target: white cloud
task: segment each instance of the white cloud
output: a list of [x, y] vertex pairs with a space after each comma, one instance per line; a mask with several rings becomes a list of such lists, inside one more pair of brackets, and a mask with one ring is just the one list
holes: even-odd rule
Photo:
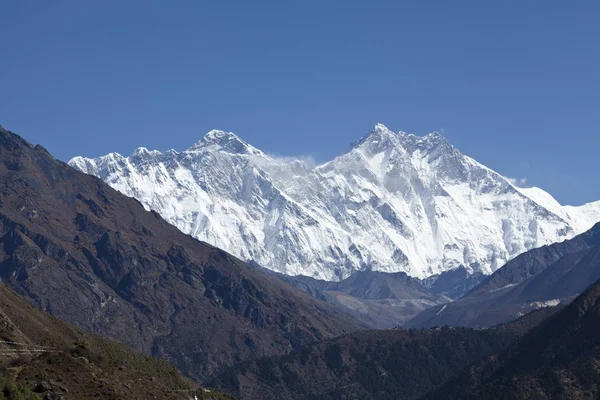
[[507, 177], [506, 179], [513, 185], [518, 187], [522, 187], [526, 185], [527, 183], [527, 178], [525, 177], [519, 178], [515, 178]]
[[274, 154], [267, 153], [270, 157], [283, 162], [290, 163], [296, 161], [300, 161], [306, 164], [309, 168], [313, 168], [319, 164], [314, 156], [309, 154], [294, 156], [281, 156]]

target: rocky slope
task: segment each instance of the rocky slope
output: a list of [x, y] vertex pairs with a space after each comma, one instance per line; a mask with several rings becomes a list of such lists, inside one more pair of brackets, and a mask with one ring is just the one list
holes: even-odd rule
[[140, 148], [127, 158], [115, 153], [95, 159], [76, 157], [69, 162], [72, 167], [101, 178], [114, 188], [139, 200], [147, 209], [154, 210], [185, 233], [224, 249], [244, 260], [251, 260], [267, 268], [290, 275], [304, 275], [327, 280], [339, 280], [349, 277], [353, 272], [367, 269], [388, 272], [405, 272], [412, 276], [424, 278], [462, 266], [470, 273], [490, 274], [511, 259], [527, 250], [567, 239], [588, 229], [600, 219], [600, 202], [579, 207], [563, 207], [548, 194], [537, 188], [523, 189], [513, 186], [510, 181], [463, 154], [438, 133], [421, 137], [401, 132], [396, 134], [379, 124], [345, 153], [331, 161], [315, 167], [303, 161], [272, 157], [246, 143], [234, 134], [216, 130], [211, 131], [183, 153], [172, 150], [163, 153]]
[[433, 307], [422, 312], [406, 324], [407, 327], [418, 328], [446, 325], [480, 327], [490, 326], [513, 319], [536, 308], [551, 306], [569, 302], [591, 284], [600, 278], [600, 223], [587, 232], [567, 241], [532, 250], [517, 257], [490, 276], [459, 300], [440, 306]]
[[54, 400], [95, 398], [120, 400], [141, 399], [189, 400], [194, 399], [215, 400], [232, 398], [217, 392], [199, 387], [164, 361], [134, 352], [126, 346], [77, 329], [44, 312], [35, 309], [24, 299], [0, 283], [0, 399], [9, 399], [45, 399]]
[[189, 376], [203, 377], [220, 367], [252, 357], [280, 354], [314, 341], [353, 331], [363, 325], [329, 306], [277, 280], [252, 269], [229, 254], [186, 235], [165, 221], [155, 212], [147, 212], [139, 202], [116, 191], [99, 179], [82, 173], [55, 159], [40, 146], [33, 146], [14, 134], [0, 128], [0, 278], [9, 286], [32, 301], [34, 305], [81, 328], [118, 340], [136, 349], [166, 359]]

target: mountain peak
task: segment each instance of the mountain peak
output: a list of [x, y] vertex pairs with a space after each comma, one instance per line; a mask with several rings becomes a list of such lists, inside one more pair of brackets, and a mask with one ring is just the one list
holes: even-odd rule
[[155, 150], [150, 151], [145, 147], [140, 147], [133, 151], [134, 152], [130, 155], [134, 157], [153, 156], [157, 156], [161, 154], [159, 151]]
[[422, 136], [393, 132], [382, 124], [368, 126], [368, 132], [345, 153], [315, 168], [304, 168], [288, 158], [270, 157], [249, 145], [233, 133], [216, 130], [211, 131], [187, 152], [170, 156], [165, 153], [157, 162], [162, 168], [138, 168], [137, 163], [114, 163], [100, 162], [76, 167], [100, 177], [127, 194], [137, 197], [145, 206], [158, 212], [167, 220], [197, 238], [222, 248], [242, 259], [251, 259], [261, 265], [282, 272], [337, 280], [367, 267], [386, 272], [405, 272], [413, 276], [426, 277], [462, 265], [470, 272], [491, 273], [511, 258], [531, 248], [566, 239], [589, 228], [593, 220], [600, 220], [600, 208], [582, 209], [561, 208], [564, 219], [556, 217], [546, 207], [533, 202], [525, 195], [515, 194], [503, 178], [458, 151], [439, 133]]
[[381, 150], [386, 147], [393, 146], [396, 144], [397, 135], [384, 125], [381, 123], [376, 123], [362, 138], [355, 142], [351, 144], [349, 151], [355, 149], [364, 145], [371, 147], [376, 150]]
[[446, 142], [450, 143], [448, 139], [440, 133], [435, 131], [423, 136], [418, 136], [414, 134], [408, 134], [404, 135], [409, 142], [428, 144], [437, 144]]
[[213, 129], [206, 133], [202, 140], [203, 141], [209, 143], [221, 143], [225, 141], [238, 141], [242, 142], [242, 140], [236, 135], [234, 133], [216, 129]]
[[391, 132], [391, 130], [381, 123], [376, 123], [371, 129], [369, 132], [369, 133], [376, 132]]
[[425, 137], [424, 138], [431, 141], [447, 141], [447, 138], [437, 131], [435, 131], [425, 135]]
[[370, 138], [374, 138], [378, 139], [396, 136], [397, 135], [383, 124], [381, 123], [376, 123], [367, 133], [363, 138], [363, 139]]
[[440, 154], [458, 151], [450, 142], [447, 138], [437, 131], [435, 131], [424, 136], [418, 136], [413, 134], [401, 135], [401, 140], [403, 145], [409, 152], [420, 151], [424, 153], [439, 155]]
[[206, 133], [204, 137], [193, 145], [186, 151], [196, 151], [208, 147], [215, 146], [220, 150], [236, 154], [262, 154], [262, 152], [247, 143], [233, 133], [215, 129], [213, 129]]

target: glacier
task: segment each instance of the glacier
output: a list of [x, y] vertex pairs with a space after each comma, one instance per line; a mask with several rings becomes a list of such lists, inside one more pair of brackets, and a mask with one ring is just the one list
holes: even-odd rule
[[579, 206], [563, 206], [541, 188], [519, 188], [508, 179], [463, 154], [438, 132], [421, 137], [403, 132], [393, 132], [381, 124], [377, 124], [343, 154], [324, 164], [314, 166], [303, 160], [271, 156], [247, 143], [233, 133], [214, 129], [185, 151], [151, 151], [141, 146], [127, 158], [115, 152], [98, 158], [75, 157], [68, 163], [74, 168], [100, 178], [117, 190], [140, 201], [146, 209], [156, 211], [166, 220], [196, 238], [223, 249], [240, 258], [288, 275], [304, 275], [327, 280], [341, 280], [360, 270], [403, 272], [415, 277], [425, 278], [463, 265], [470, 272], [491, 273], [516, 256], [530, 249], [570, 238], [591, 228], [600, 218], [600, 201]]

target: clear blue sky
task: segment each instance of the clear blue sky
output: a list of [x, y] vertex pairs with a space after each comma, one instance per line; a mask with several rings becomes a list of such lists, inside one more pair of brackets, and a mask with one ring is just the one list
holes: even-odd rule
[[42, 144], [63, 161], [76, 155], [97, 156], [114, 150], [128, 155], [136, 147], [185, 149], [212, 128], [234, 131], [253, 145], [277, 155], [311, 154], [323, 162], [342, 152], [376, 122], [421, 135], [440, 129], [462, 151], [499, 172], [546, 189], [563, 203], [575, 204], [600, 199], [599, 171], [600, 137], [600, 2], [596, 1], [338, 1], [58, 1], [3, 1], [0, 7], [0, 124], [31, 141]]

